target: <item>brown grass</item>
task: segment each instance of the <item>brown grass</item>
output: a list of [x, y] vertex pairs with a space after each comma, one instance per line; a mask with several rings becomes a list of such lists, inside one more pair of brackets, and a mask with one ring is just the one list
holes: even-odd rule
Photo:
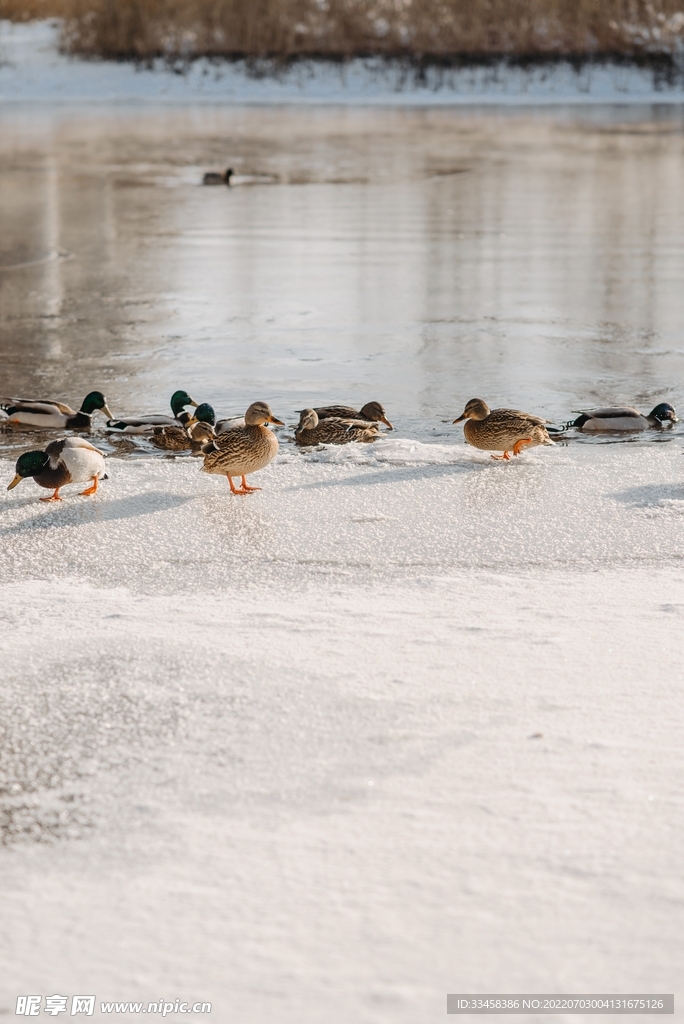
[[671, 53], [684, 38], [684, 0], [437, 0], [0, 0], [0, 16], [18, 17], [30, 10], [31, 17], [49, 14], [65, 16], [64, 45], [69, 51], [112, 58], [149, 59], [158, 56], [189, 58], [203, 55], [232, 57], [289, 59], [314, 55], [338, 59], [360, 54], [440, 60], [455, 56], [516, 56]]
[[0, 0], [0, 19], [6, 19], [12, 21], [26, 21], [43, 18], [54, 17], [63, 17], [71, 13], [73, 9], [71, 0]]

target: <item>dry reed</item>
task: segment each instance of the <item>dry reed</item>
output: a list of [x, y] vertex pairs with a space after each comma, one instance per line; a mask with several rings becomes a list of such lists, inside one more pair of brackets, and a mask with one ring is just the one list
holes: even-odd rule
[[5, 19], [16, 22], [55, 17], [64, 17], [70, 15], [73, 11], [71, 0], [0, 0], [0, 19]]
[[681, 50], [684, 34], [684, 0], [448, 0], [0, 0], [0, 12], [22, 9], [64, 16], [64, 48], [72, 52], [119, 59], [190, 58], [201, 56], [290, 59], [313, 56], [342, 59], [361, 54], [438, 61], [455, 57], [528, 56], [671, 53]]

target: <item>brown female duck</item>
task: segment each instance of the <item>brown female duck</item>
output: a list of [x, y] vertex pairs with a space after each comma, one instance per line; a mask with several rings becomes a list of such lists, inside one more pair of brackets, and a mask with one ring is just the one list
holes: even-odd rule
[[199, 451], [201, 445], [212, 439], [214, 434], [215, 411], [209, 403], [203, 403], [196, 408], [195, 415], [189, 418], [185, 425], [163, 426], [155, 427], [150, 442], [157, 448], [168, 451], [185, 451], [190, 450]]
[[511, 450], [515, 457], [526, 447], [554, 444], [545, 427], [543, 419], [517, 410], [503, 408], [491, 410], [482, 399], [473, 399], [468, 402], [462, 415], [452, 422], [457, 423], [465, 420], [464, 433], [466, 441], [478, 449], [502, 451], [503, 455], [492, 455], [492, 459], [509, 460]]
[[360, 420], [331, 417], [320, 420], [316, 411], [312, 408], [301, 411], [299, 424], [295, 431], [295, 439], [297, 444], [301, 446], [313, 446], [321, 444], [333, 444], [340, 445], [352, 442], [372, 442], [378, 438], [378, 429], [376, 425], [366, 421]]
[[358, 411], [351, 407], [340, 405], [334, 405], [326, 407], [319, 407], [314, 409], [319, 419], [338, 418], [367, 421], [372, 423], [383, 422], [390, 430], [394, 429], [387, 417], [384, 407], [381, 403], [374, 401], [367, 403]]
[[[273, 460], [278, 450], [278, 441], [275, 435], [265, 426], [266, 422], [283, 426], [283, 422], [275, 418], [268, 404], [264, 402], [254, 402], [245, 413], [245, 425], [220, 434], [201, 448], [204, 459], [203, 471], [208, 473], [226, 475], [232, 493], [242, 495], [261, 489], [247, 486], [246, 476], [263, 468]], [[241, 489], [236, 488], [232, 480], [237, 476], [241, 476]]]

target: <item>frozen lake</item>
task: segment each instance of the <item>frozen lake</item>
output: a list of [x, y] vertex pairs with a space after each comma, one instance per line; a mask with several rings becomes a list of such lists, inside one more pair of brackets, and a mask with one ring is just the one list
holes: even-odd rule
[[[400, 1024], [442, 1019], [446, 992], [675, 992], [682, 975], [682, 618], [684, 614], [684, 427], [604, 440], [576, 435], [503, 465], [468, 447], [453, 420], [474, 395], [565, 423], [576, 410], [610, 404], [684, 406], [684, 111], [678, 106], [515, 108], [192, 107], [8, 107], [0, 109], [0, 393], [80, 400], [100, 388], [117, 415], [166, 410], [170, 392], [182, 387], [226, 416], [264, 398], [285, 423], [278, 460], [252, 481], [265, 489], [246, 499], [231, 498], [224, 480], [199, 473], [196, 459], [168, 459], [145, 445], [94, 435], [112, 457], [98, 496], [44, 507], [32, 482], [0, 495], [0, 651], [1, 1013], [13, 1014], [17, 994], [95, 992], [99, 1000], [208, 999], [216, 1020]], [[382, 400], [396, 429], [374, 444], [302, 453], [288, 441], [303, 405]], [[1, 431], [0, 470], [9, 483], [17, 454], [46, 440], [41, 435]], [[231, 165], [244, 182], [233, 189], [201, 187], [202, 172]]]

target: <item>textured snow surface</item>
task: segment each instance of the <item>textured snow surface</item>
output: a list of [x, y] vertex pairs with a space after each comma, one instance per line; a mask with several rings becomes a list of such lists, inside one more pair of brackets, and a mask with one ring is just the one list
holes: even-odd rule
[[195, 61], [183, 75], [160, 64], [149, 70], [126, 63], [87, 61], [58, 54], [58, 23], [48, 22], [16, 24], [0, 21], [0, 101], [91, 102], [131, 101], [275, 103], [281, 102], [414, 104], [421, 105], [465, 103], [652, 102], [683, 102], [684, 90], [679, 75], [670, 83], [647, 68], [610, 65], [587, 65], [578, 70], [569, 63], [526, 67], [484, 66], [449, 70], [431, 69], [419, 81], [402, 67], [390, 67], [378, 60], [355, 60], [341, 67], [319, 63], [302, 63], [276, 77], [250, 75], [244, 65]]
[[[0, 570], [5, 581], [0, 615], [0, 685], [10, 731], [2, 746], [0, 813], [7, 844], [1, 877], [3, 985], [0, 1008], [11, 1015], [18, 992], [94, 992], [101, 999], [207, 999], [217, 1021], [410, 1022], [442, 1019], [446, 991], [673, 991], [681, 974], [682, 669], [684, 487], [680, 444], [575, 446], [538, 449], [504, 466], [463, 445], [455, 427], [454, 444], [426, 445], [390, 436], [376, 444], [302, 454], [283, 444], [278, 461], [253, 479], [264, 491], [247, 498], [231, 498], [224, 480], [200, 474], [197, 459], [107, 460], [109, 477], [93, 500], [66, 494], [62, 505], [42, 505], [31, 481], [0, 498]], [[1, 461], [0, 478], [11, 479], [12, 462]]]

